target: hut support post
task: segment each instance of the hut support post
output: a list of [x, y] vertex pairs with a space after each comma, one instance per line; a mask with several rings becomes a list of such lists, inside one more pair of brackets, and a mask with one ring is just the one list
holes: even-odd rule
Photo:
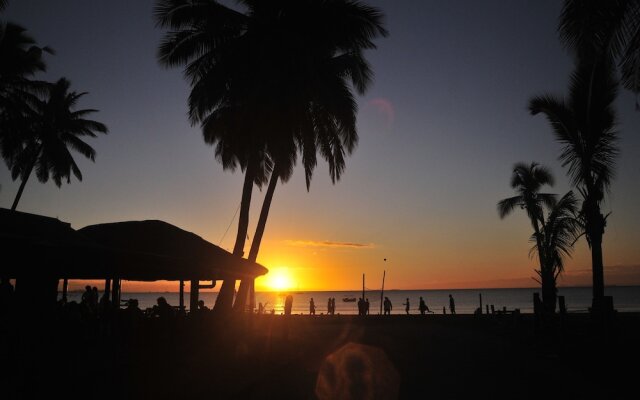
[[383, 301], [384, 289], [384, 285], [386, 274], [386, 270], [383, 271], [383, 276], [381, 292], [380, 303], [380, 315], [382, 315], [383, 311]]
[[63, 280], [62, 296], [62, 300], [65, 304], [67, 302], [68, 284], [68, 279], [64, 278]]
[[110, 298], [111, 292], [111, 280], [112, 279], [108, 278], [105, 280], [104, 291], [104, 296], [108, 299]]
[[483, 308], [482, 295], [483, 294], [479, 293], [479, 310], [481, 315], [483, 312]]
[[190, 312], [192, 312], [196, 311], [198, 307], [199, 295], [199, 290], [200, 286], [199, 284], [199, 280], [191, 280], [190, 293]]
[[249, 294], [250, 298], [249, 302], [250, 312], [253, 313], [255, 309], [256, 305], [255, 298], [255, 279], [252, 279], [251, 282], [249, 290]]
[[179, 303], [180, 311], [183, 312], [185, 308], [184, 307], [184, 280], [180, 280], [179, 283]]
[[117, 310], [120, 306], [120, 279], [118, 278], [114, 278], [113, 280], [112, 293], [112, 303], [113, 305]]

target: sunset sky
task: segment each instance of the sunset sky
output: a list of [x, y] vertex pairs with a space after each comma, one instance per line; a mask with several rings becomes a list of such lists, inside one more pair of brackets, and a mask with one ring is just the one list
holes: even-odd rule
[[[386, 288], [400, 289], [533, 286], [535, 260], [528, 258], [531, 229], [523, 211], [500, 221], [496, 209], [497, 201], [513, 194], [508, 184], [514, 162], [537, 161], [552, 168], [557, 181], [554, 193], [564, 194], [569, 188], [565, 172], [557, 161], [559, 149], [543, 116], [531, 117], [526, 109], [529, 97], [547, 92], [565, 94], [572, 62], [560, 43], [556, 31], [561, 1], [366, 1], [384, 10], [389, 37], [378, 41], [379, 49], [366, 53], [375, 73], [375, 81], [366, 96], [359, 98], [358, 126], [360, 141], [341, 181], [332, 186], [326, 164], [319, 163], [308, 193], [300, 167], [288, 184], [277, 188], [258, 261], [271, 270], [270, 276], [257, 281], [257, 290], [281, 285], [300, 290], [354, 289], [360, 286], [362, 272], [367, 274], [369, 289], [379, 288], [383, 270], [387, 270]], [[197, 127], [190, 127], [186, 116], [188, 87], [179, 69], [166, 70], [157, 63], [156, 50], [163, 32], [153, 26], [152, 1], [11, 0], [3, 18], [24, 25], [40, 44], [55, 48], [57, 55], [47, 57], [48, 72], [39, 77], [54, 80], [65, 75], [75, 90], [88, 92], [79, 107], [101, 110], [93, 118], [108, 125], [110, 133], [89, 142], [98, 151], [95, 164], [77, 157], [84, 179], [58, 188], [52, 183], [40, 184], [32, 177], [17, 208], [22, 211], [56, 217], [78, 228], [97, 223], [158, 218], [193, 232], [229, 251], [234, 245], [237, 217], [224, 237], [240, 202], [242, 174], [223, 171]], [[605, 279], [606, 284], [640, 284], [640, 112], [634, 111], [635, 96], [621, 91], [618, 102], [621, 153], [616, 180], [603, 212], [611, 212], [604, 241]], [[590, 254], [583, 239], [568, 264], [564, 284], [590, 284]], [[0, 207], [9, 207], [18, 188], [3, 165], [0, 169]], [[249, 235], [252, 239], [262, 199], [262, 192], [254, 191]]]

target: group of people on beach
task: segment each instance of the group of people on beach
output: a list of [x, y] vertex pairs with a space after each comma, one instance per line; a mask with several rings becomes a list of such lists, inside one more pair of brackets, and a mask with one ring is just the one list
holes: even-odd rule
[[[421, 315], [425, 315], [425, 313], [433, 313], [426, 304], [426, 303], [422, 296], [420, 296], [418, 309]], [[405, 303], [402, 304], [405, 305], [405, 311], [407, 315], [410, 314], [410, 303], [409, 298], [407, 298]]]
[[[434, 312], [430, 310], [422, 296], [420, 296], [418, 309], [421, 315], [425, 315], [427, 313], [433, 314]], [[455, 301], [452, 295], [449, 293], [449, 309], [451, 314], [456, 314], [455, 305]], [[409, 298], [406, 298], [406, 302], [402, 304], [405, 305], [405, 311], [408, 316], [410, 313], [410, 302]], [[446, 309], [447, 308], [443, 307], [443, 314], [446, 314]], [[385, 298], [385, 301], [389, 299]], [[385, 306], [385, 312], [386, 310], [386, 304]]]
[[369, 314], [370, 306], [369, 300], [368, 298], [364, 299], [363, 298], [359, 298], [358, 303], [358, 314], [363, 316]]
[[336, 298], [329, 298], [327, 304], [327, 314], [330, 315], [335, 315], [336, 306], [335, 299]]
[[[364, 316], [369, 315], [370, 307], [369, 299], [360, 297], [357, 303], [358, 309], [358, 315]], [[422, 296], [420, 296], [419, 301], [418, 310], [422, 316], [428, 313], [434, 314], [434, 312], [430, 310]], [[388, 297], [384, 297], [383, 306], [383, 315], [390, 315], [393, 307], [392, 303]], [[327, 302], [327, 315], [335, 315], [335, 298], [329, 298]], [[450, 314], [456, 314], [455, 301], [452, 295], [449, 293], [449, 310]], [[316, 315], [316, 306], [313, 298], [311, 298], [309, 302], [309, 311], [310, 315]], [[410, 315], [410, 299], [406, 298], [404, 305], [406, 314]], [[285, 314], [289, 315], [292, 302], [292, 297], [290, 300], [288, 295], [289, 305], [289, 311], [287, 314], [287, 302], [285, 302]], [[443, 307], [443, 314], [446, 314], [446, 307]]]

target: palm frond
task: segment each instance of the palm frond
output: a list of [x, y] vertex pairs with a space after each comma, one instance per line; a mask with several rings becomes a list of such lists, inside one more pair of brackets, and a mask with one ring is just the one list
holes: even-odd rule
[[518, 207], [522, 208], [524, 205], [523, 200], [521, 196], [516, 196], [504, 199], [498, 202], [497, 207], [500, 218], [503, 219], [510, 214]]

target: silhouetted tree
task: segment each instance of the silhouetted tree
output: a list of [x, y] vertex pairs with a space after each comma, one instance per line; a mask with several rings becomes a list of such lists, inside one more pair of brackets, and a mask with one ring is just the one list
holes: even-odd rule
[[531, 250], [541, 257], [541, 269], [536, 271], [539, 276], [543, 291], [543, 304], [547, 312], [555, 312], [557, 289], [557, 278], [563, 271], [564, 267], [563, 258], [571, 255], [574, 244], [582, 232], [582, 225], [576, 217], [578, 210], [578, 201], [571, 190], [550, 208], [541, 228], [540, 235], [532, 235], [531, 239], [535, 244]]
[[[83, 136], [95, 137], [97, 132], [107, 134], [107, 127], [101, 123], [84, 118], [88, 115], [97, 111], [92, 109], [74, 110], [79, 100], [85, 93], [69, 92], [70, 84], [64, 77], [56, 82], [48, 85], [44, 96], [32, 95], [29, 100], [29, 112], [25, 115], [10, 116], [11, 125], [19, 129], [24, 138], [23, 144], [13, 160], [11, 171], [13, 179], [21, 178], [21, 184], [12, 206], [12, 210], [16, 209], [26, 184], [34, 168], [40, 182], [47, 182], [50, 177], [59, 187], [65, 177], [69, 183], [72, 172], [78, 180], [82, 180], [82, 175], [69, 150], [72, 149], [93, 161], [95, 157], [95, 150], [82, 140]], [[20, 121], [14, 123], [14, 117]]]
[[[560, 32], [562, 41], [566, 44], [576, 58], [582, 60], [596, 60], [609, 56], [619, 67], [621, 74], [621, 82], [625, 88], [637, 94], [640, 92], [640, 0], [565, 0], [560, 20]], [[640, 107], [636, 101], [636, 108]]]
[[38, 72], [45, 71], [46, 67], [43, 57], [43, 53], [53, 53], [50, 48], [37, 46], [35, 40], [26, 33], [26, 29], [17, 24], [0, 22], [0, 152], [7, 166], [11, 169], [15, 158], [24, 142], [25, 138], [20, 130], [14, 125], [22, 118], [26, 118], [29, 111], [29, 103], [34, 94], [41, 92], [46, 85], [42, 82], [31, 79]]
[[[553, 186], [554, 182], [552, 174], [548, 169], [532, 161], [532, 164], [517, 163], [514, 167], [510, 185], [519, 195], [499, 201], [497, 206], [500, 219], [504, 218], [513, 212], [517, 207], [525, 210], [534, 230], [533, 239], [536, 244], [540, 266], [540, 271], [546, 271], [545, 267], [546, 263], [544, 253], [542, 229], [545, 225], [545, 221], [543, 207], [553, 208], [556, 198], [555, 194], [540, 193], [540, 189], [545, 185]], [[555, 279], [551, 281], [549, 274], [541, 274], [541, 280], [543, 299], [545, 310], [553, 312], [555, 308]]]
[[592, 259], [594, 308], [600, 309], [604, 293], [602, 240], [606, 224], [606, 218], [602, 213], [600, 207], [614, 177], [615, 161], [619, 152], [617, 145], [616, 118], [614, 103], [617, 93], [618, 83], [614, 76], [614, 64], [610, 56], [605, 56], [598, 58], [578, 58], [571, 79], [568, 98], [563, 99], [548, 95], [537, 97], [530, 100], [529, 109], [533, 115], [543, 113], [549, 120], [557, 141], [563, 146], [559, 157], [563, 166], [568, 168], [571, 184], [577, 188], [583, 199], [581, 210], [581, 215], [584, 221], [586, 238], [591, 250]]
[[[387, 35], [382, 26], [382, 15], [378, 10], [341, 1], [325, 2], [309, 1], [305, 2], [284, 2], [286, 8], [270, 21], [270, 34], [279, 45], [274, 47], [282, 54], [275, 54], [276, 68], [268, 74], [279, 89], [280, 95], [271, 101], [269, 116], [277, 125], [269, 124], [273, 131], [286, 133], [279, 140], [267, 142], [268, 151], [274, 162], [274, 167], [254, 236], [249, 254], [249, 260], [256, 261], [265, 228], [269, 209], [278, 180], [285, 182], [290, 176], [296, 161], [297, 147], [301, 154], [308, 191], [318, 154], [328, 163], [330, 175], [333, 183], [339, 180], [345, 167], [345, 156], [353, 151], [357, 142], [356, 119], [357, 108], [352, 89], [363, 95], [371, 81], [372, 73], [363, 53], [365, 49], [375, 48], [373, 41], [378, 35]], [[236, 303], [237, 310], [244, 310], [248, 290], [253, 288], [253, 280], [245, 280], [241, 284]]]
[[[206, 141], [216, 145], [216, 153], [225, 166], [233, 169], [238, 165], [246, 171], [234, 254], [242, 256], [248, 225], [248, 216], [252, 186], [260, 165], [266, 166], [261, 170], [272, 175], [256, 235], [255, 258], [270, 204], [278, 179], [286, 180], [290, 177], [300, 149], [308, 185], [315, 165], [318, 146], [329, 163], [333, 179], [338, 178], [344, 166], [344, 149], [351, 151], [355, 143], [355, 104], [347, 82], [352, 81], [358, 90], [363, 91], [371, 73], [360, 51], [373, 47], [372, 38], [385, 32], [380, 23], [381, 16], [377, 10], [351, 1], [286, 0], [263, 2], [246, 0], [238, 2], [247, 10], [243, 13], [223, 6], [214, 1], [187, 1], [167, 0], [158, 2], [155, 15], [159, 25], [171, 29], [160, 47], [160, 62], [168, 66], [186, 65], [185, 74], [192, 84], [190, 99], [190, 115], [192, 123], [202, 123]], [[224, 281], [215, 308], [226, 308], [232, 301], [234, 281]], [[245, 282], [238, 308], [243, 309], [247, 288]]]

